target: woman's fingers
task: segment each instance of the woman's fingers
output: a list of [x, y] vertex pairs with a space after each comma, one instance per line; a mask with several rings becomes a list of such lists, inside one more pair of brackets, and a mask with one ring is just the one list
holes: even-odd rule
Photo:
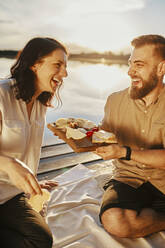
[[40, 186], [37, 180], [33, 174], [30, 174], [29, 177], [29, 182], [28, 186], [31, 187], [28, 189], [32, 190], [32, 193], [37, 194], [38, 194], [42, 195], [42, 191]]
[[43, 180], [45, 181], [41, 181], [40, 184], [41, 188], [44, 188], [50, 190], [57, 186], [58, 186], [58, 182], [57, 182], [50, 180]]
[[34, 195], [37, 194], [42, 194], [41, 188], [36, 178], [33, 174], [31, 170], [24, 164], [21, 162], [14, 160], [12, 161], [10, 161], [7, 172], [9, 176], [11, 183], [24, 192], [28, 194]]

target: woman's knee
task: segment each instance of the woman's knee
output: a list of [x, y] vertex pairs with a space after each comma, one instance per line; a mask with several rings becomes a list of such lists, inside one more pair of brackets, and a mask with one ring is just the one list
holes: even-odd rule
[[36, 229], [35, 231], [33, 228], [33, 234], [27, 237], [26, 237], [31, 243], [35, 244], [34, 247], [39, 248], [51, 248], [53, 243], [53, 239], [52, 234], [47, 224], [43, 225], [39, 225]]
[[0, 230], [0, 247], [10, 248], [11, 247], [16, 247], [20, 248], [24, 247], [24, 241], [22, 235], [21, 235], [13, 230], [11, 229], [3, 228], [1, 229]]
[[24, 248], [52, 248], [53, 240], [52, 234], [50, 232], [44, 231], [43, 231], [41, 235], [37, 235], [34, 231], [33, 235], [24, 235], [20, 232], [11, 229], [7, 229], [3, 228], [4, 229], [0, 229], [0, 247], [11, 248], [11, 247]]

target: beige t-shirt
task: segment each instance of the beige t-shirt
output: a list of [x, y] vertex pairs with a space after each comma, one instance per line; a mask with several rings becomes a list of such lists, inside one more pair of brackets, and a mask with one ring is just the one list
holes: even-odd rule
[[[105, 107], [105, 113], [104, 118], [102, 124], [102, 128], [115, 134], [120, 145], [130, 146], [131, 148], [140, 149], [165, 149], [165, 87], [159, 96], [156, 101], [147, 107], [142, 100], [132, 100], [128, 93], [128, 89], [118, 92], [114, 93], [108, 97]], [[156, 169], [137, 162], [131, 160], [129, 161], [117, 159], [114, 162], [115, 168], [113, 178], [120, 181], [124, 182], [132, 186], [137, 187], [143, 183], [147, 181], [151, 182], [152, 184], [164, 193], [165, 193], [165, 169]]]
[[[15, 82], [11, 79], [6, 80], [0, 81], [0, 154], [9, 156], [17, 159], [23, 162], [36, 174], [39, 162], [42, 142], [45, 120], [46, 107], [39, 102], [40, 101], [35, 101], [31, 112], [30, 121], [29, 119], [25, 102], [21, 100], [16, 100], [13, 89], [9, 86]], [[5, 173], [0, 172], [0, 205], [22, 191], [19, 190], [10, 183], [9, 179]]]

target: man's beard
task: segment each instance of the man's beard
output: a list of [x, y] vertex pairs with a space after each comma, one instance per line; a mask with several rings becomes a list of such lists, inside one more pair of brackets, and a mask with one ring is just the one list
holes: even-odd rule
[[154, 70], [150, 75], [148, 79], [149, 80], [142, 80], [142, 86], [143, 87], [139, 88], [135, 86], [131, 86], [129, 90], [130, 97], [133, 99], [140, 99], [146, 96], [147, 95], [157, 86], [158, 82], [158, 78], [156, 74], [156, 70]]

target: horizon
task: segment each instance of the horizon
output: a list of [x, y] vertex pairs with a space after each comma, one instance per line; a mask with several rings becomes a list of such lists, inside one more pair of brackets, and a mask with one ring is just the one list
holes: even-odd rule
[[[81, 54], [79, 55], [84, 54], [106, 54], [111, 53], [115, 55], [123, 54], [126, 55], [130, 54], [130, 52], [129, 50], [126, 54], [126, 51], [120, 50], [117, 52], [111, 51], [113, 50], [98, 51], [87, 48], [87, 49], [83, 47], [79, 46], [79, 50], [73, 51], [72, 49], [70, 53], [71, 54], [75, 54], [73, 55], [79, 54], [77, 55]], [[0, 52], [13, 52], [17, 53], [21, 50], [17, 49], [19, 50], [13, 49], [0, 49]], [[67, 48], [70, 46], [67, 44], [65, 44], [66, 48]]]

